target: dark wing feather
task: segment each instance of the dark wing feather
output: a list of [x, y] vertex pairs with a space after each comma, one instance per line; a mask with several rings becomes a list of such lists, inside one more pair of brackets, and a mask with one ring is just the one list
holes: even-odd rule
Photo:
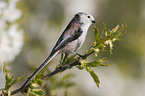
[[61, 49], [70, 42], [75, 40], [80, 37], [81, 33], [82, 33], [79, 22], [78, 23], [78, 19], [79, 21], [78, 16], [77, 16], [73, 18], [64, 31], [61, 36], [60, 36], [53, 49], [52, 52], [55, 52], [59, 50], [60, 49]]

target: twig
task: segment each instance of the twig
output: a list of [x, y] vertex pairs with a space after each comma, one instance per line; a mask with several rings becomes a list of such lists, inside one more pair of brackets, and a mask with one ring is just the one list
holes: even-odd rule
[[[74, 66], [82, 64], [77, 60], [72, 63], [68, 65], [70, 66], [67, 65], [63, 67], [60, 67], [56, 69], [52, 72], [46, 75], [41, 78], [42, 80], [50, 77], [56, 74], [64, 71], [68, 69], [70, 69]], [[28, 84], [22, 89], [20, 89], [20, 88], [11, 92], [11, 95], [13, 95], [19, 92], [24, 92], [26, 89], [27, 91], [27, 89], [30, 85], [30, 83]]]
[[[42, 80], [50, 77], [56, 74], [64, 71], [68, 69], [70, 69], [74, 66], [78, 65], [82, 65], [81, 64], [78, 59], [77, 60], [70, 64], [63, 67], [60, 67], [56, 69], [52, 72], [46, 75], [41, 78]], [[27, 91], [27, 89], [30, 85], [30, 83], [28, 84], [23, 88], [22, 89], [20, 88], [11, 92], [11, 95], [13, 95], [19, 92], [24, 92], [26, 89]], [[89, 52], [84, 55], [78, 56], [81, 57], [83, 59], [87, 58], [87, 57], [93, 53], [95, 52], [93, 51], [91, 51]]]
[[52, 72], [46, 75], [41, 78], [42, 80], [50, 77], [60, 72], [62, 72], [66, 70], [66, 69], [70, 69], [74, 66], [79, 65], [82, 63], [78, 62], [78, 60], [77, 60], [72, 63], [68, 65], [70, 66], [67, 65], [63, 67], [61, 67], [57, 69], [56, 69]]

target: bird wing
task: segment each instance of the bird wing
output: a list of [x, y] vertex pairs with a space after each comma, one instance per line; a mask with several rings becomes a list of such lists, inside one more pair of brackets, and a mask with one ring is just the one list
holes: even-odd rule
[[75, 21], [73, 18], [72, 20], [68, 25], [62, 34], [59, 38], [54, 47], [52, 51], [55, 52], [62, 48], [70, 42], [75, 40], [80, 36], [82, 32], [80, 26], [80, 24], [75, 22]]
[[54, 47], [54, 50], [58, 50], [62, 48], [70, 41], [71, 37], [72, 36], [68, 36], [66, 37], [60, 41], [57, 45], [57, 46]]

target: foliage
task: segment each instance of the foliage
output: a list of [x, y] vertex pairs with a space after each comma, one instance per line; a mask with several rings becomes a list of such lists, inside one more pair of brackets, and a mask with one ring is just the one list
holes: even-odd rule
[[8, 94], [6, 95], [10, 96], [11, 93], [9, 89], [11, 88], [9, 87], [11, 87], [15, 84], [23, 79], [23, 77], [21, 76], [17, 78], [14, 80], [13, 76], [10, 71], [10, 70], [6, 64], [4, 64], [3, 71], [5, 75], [5, 89], [0, 89], [2, 90], [2, 94]]
[[[112, 54], [113, 46], [113, 42], [118, 41], [116, 40], [120, 40], [122, 39], [118, 38], [126, 32], [126, 26], [128, 25], [121, 24], [123, 25], [118, 25], [114, 28], [111, 30], [107, 31], [107, 29], [105, 25], [104, 24], [104, 28], [102, 32], [98, 32], [100, 31], [95, 27], [94, 28], [94, 32], [95, 40], [93, 41], [96, 41], [92, 43], [92, 45], [89, 50], [86, 51], [84, 56], [87, 56], [93, 53], [94, 53], [94, 54], [97, 58], [99, 51], [104, 51], [106, 46], [108, 46], [109, 44], [110, 50], [110, 54]], [[92, 67], [107, 66], [111, 64], [112, 63], [110, 63], [105, 59], [107, 58], [102, 58], [91, 62], [87, 62], [87, 59], [85, 59], [81, 60], [81, 65], [77, 68], [81, 69], [85, 68], [87, 72], [89, 72], [97, 86], [99, 89], [99, 86], [100, 82], [98, 77], [91, 68]]]
[[[96, 60], [89, 62], [87, 62], [87, 57], [88, 57], [92, 54], [94, 54], [95, 57], [97, 57], [99, 52], [101, 51], [105, 51], [105, 47], [108, 46], [109, 46], [110, 50], [110, 54], [112, 54], [113, 47], [113, 43], [116, 41], [121, 40], [119, 37], [123, 35], [126, 31], [126, 25], [122, 24], [123, 25], [118, 25], [114, 28], [111, 30], [107, 31], [107, 29], [105, 25], [104, 24], [104, 28], [102, 32], [99, 32], [97, 28], [95, 26], [94, 29], [94, 34], [95, 38], [94, 41], [89, 49], [89, 50], [86, 51], [84, 55], [79, 55], [81, 54], [76, 53], [76, 55], [73, 55], [68, 58], [62, 56], [61, 59], [60, 63], [53, 72], [51, 72], [47, 69], [46, 68], [44, 69], [36, 75], [30, 83], [30, 86], [25, 87], [25, 90], [18, 90], [25, 93], [28, 96], [39, 96], [50, 95], [48, 96], [56, 95], [55, 90], [57, 90], [59, 88], [65, 88], [66, 90], [64, 94], [67, 96], [67, 89], [72, 86], [75, 84], [69, 80], [74, 76], [72, 74], [68, 74], [62, 77], [63, 78], [56, 79], [55, 74], [65, 71], [66, 69], [70, 69], [74, 66], [81, 70], [85, 69], [88, 73], [89, 72], [94, 81], [98, 88], [99, 88], [100, 81], [97, 75], [92, 68], [93, 67], [105, 66], [109, 66], [110, 64], [110, 62], [105, 58], [96, 59]], [[4, 91], [3, 89], [3, 94], [6, 94], [10, 95], [11, 93], [9, 89], [9, 88], [22, 79], [22, 77], [16, 78], [18, 79], [13, 80], [13, 75], [11, 75], [9, 68], [8, 68], [5, 63], [4, 67], [4, 71], [6, 80], [6, 85]], [[50, 84], [43, 84], [44, 78], [47, 78], [45, 77], [49, 78], [49, 81]], [[45, 75], [44, 74], [46, 70], [50, 72], [49, 74]], [[14, 93], [14, 91], [11, 92], [15, 94], [18, 92], [18, 91]], [[49, 86], [49, 90], [48, 88], [47, 86]], [[47, 88], [47, 92], [45, 91]], [[48, 77], [52, 77], [50, 78]], [[6, 93], [5, 92], [6, 89]]]

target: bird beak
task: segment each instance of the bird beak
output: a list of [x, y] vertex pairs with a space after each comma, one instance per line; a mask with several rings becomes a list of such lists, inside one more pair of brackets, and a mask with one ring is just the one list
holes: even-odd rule
[[96, 23], [95, 20], [92, 20], [92, 23]]

